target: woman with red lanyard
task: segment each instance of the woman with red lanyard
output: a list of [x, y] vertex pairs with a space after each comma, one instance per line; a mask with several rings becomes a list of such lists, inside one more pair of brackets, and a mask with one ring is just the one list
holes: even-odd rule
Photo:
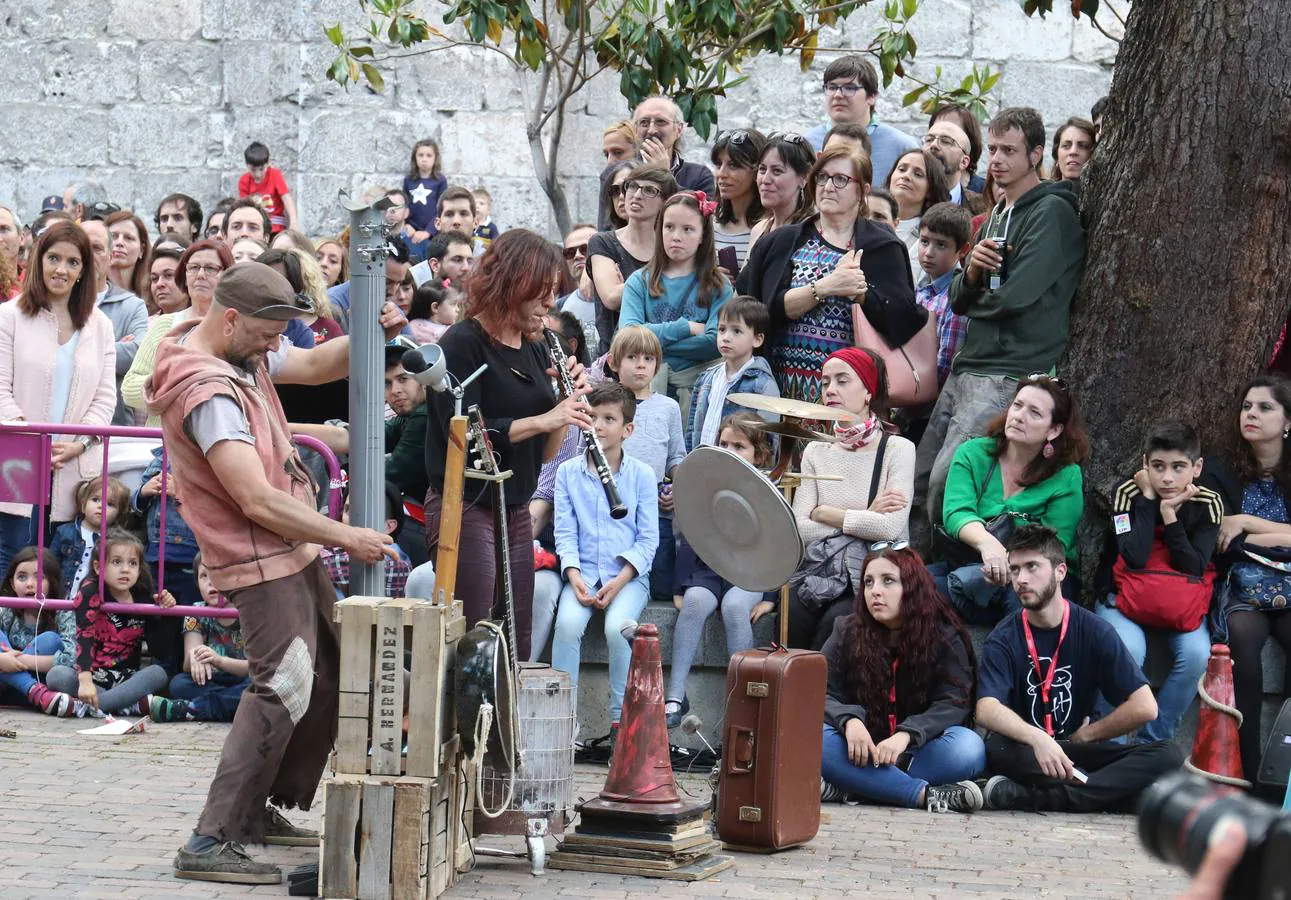
[[857, 594], [853, 614], [839, 618], [823, 650], [829, 667], [822, 756], [822, 801], [857, 800], [941, 812], [972, 812], [982, 808], [982, 792], [972, 780], [984, 769], [986, 753], [983, 741], [970, 727], [975, 674], [971, 640], [960, 620], [937, 593], [920, 557], [903, 542], [873, 544], [862, 573], [863, 591]]
[[891, 230], [863, 216], [872, 177], [871, 160], [857, 149], [836, 147], [822, 153], [808, 173], [804, 190], [817, 214], [778, 229], [758, 239], [738, 280], [738, 292], [755, 296], [770, 307], [772, 323], [767, 343], [771, 365], [783, 397], [821, 403], [821, 368], [830, 353], [856, 344], [852, 315], [853, 305], [860, 305], [869, 323], [893, 347], [903, 346], [926, 323], [927, 311], [916, 303], [907, 249]]

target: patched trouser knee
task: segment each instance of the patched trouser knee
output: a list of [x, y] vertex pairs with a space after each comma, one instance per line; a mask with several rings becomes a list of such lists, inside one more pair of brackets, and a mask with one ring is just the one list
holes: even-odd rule
[[267, 685], [287, 710], [293, 725], [298, 724], [309, 706], [314, 682], [313, 661], [304, 640], [296, 636], [284, 653]]

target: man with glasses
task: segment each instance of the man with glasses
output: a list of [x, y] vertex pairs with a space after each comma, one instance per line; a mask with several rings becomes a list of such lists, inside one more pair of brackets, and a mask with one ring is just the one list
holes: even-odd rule
[[[564, 237], [563, 252], [566, 269], [576, 287], [558, 301], [557, 308], [572, 313], [579, 321], [584, 332], [585, 346], [595, 348], [599, 346], [600, 340], [596, 320], [596, 303], [583, 292], [583, 280], [587, 265], [588, 242], [596, 232], [595, 226], [588, 224], [578, 224]], [[588, 293], [591, 293], [589, 276]]]
[[640, 153], [643, 163], [663, 165], [668, 168], [682, 190], [702, 191], [711, 197], [716, 195], [714, 176], [707, 166], [683, 161], [680, 154], [681, 138], [686, 126], [678, 106], [668, 97], [656, 96], [648, 98], [637, 107], [634, 117], [634, 123], [641, 149]]
[[[870, 63], [859, 55], [847, 54], [833, 61], [824, 72], [823, 85], [828, 115], [833, 126], [844, 124], [859, 124], [867, 129], [872, 148], [873, 184], [883, 184], [902, 152], [920, 146], [917, 140], [893, 127], [879, 123], [873, 114], [878, 95], [878, 80], [876, 71]], [[807, 132], [806, 136], [817, 154], [822, 150], [830, 125], [821, 124]]]
[[988, 143], [990, 173], [1004, 199], [984, 222], [963, 269], [951, 282], [949, 295], [952, 311], [969, 319], [966, 333], [917, 449], [913, 505], [910, 518], [911, 540], [923, 551], [931, 546], [931, 527], [941, 522], [945, 482], [956, 450], [963, 442], [982, 435], [988, 422], [1007, 407], [1020, 379], [1029, 373], [1053, 371], [1066, 349], [1071, 302], [1083, 271], [1085, 240], [1075, 193], [1060, 182], [1041, 181], [1036, 169], [1045, 152], [1045, 128], [1037, 110], [1019, 107], [1002, 109], [990, 123]]
[[933, 123], [922, 138], [922, 147], [942, 163], [947, 184], [950, 188], [950, 202], [969, 209], [975, 214], [984, 212], [988, 205], [982, 195], [968, 190], [966, 184], [968, 179], [970, 160], [970, 142], [967, 133], [958, 125], [948, 120], [942, 120]]

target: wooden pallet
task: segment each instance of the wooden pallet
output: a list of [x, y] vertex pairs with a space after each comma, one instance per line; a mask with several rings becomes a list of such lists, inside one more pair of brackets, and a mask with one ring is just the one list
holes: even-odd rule
[[[456, 731], [450, 684], [456, 643], [466, 631], [459, 601], [448, 607], [410, 599], [351, 597], [336, 603], [335, 615], [340, 627], [339, 719], [334, 764], [337, 773], [437, 778], [445, 765], [442, 750], [446, 737]], [[405, 705], [408, 713], [407, 754], [403, 752], [402, 728]], [[411, 655], [411, 669], [405, 686], [405, 657]]]
[[361, 900], [434, 900], [455, 883], [459, 872], [469, 869], [472, 859], [469, 846], [471, 794], [461, 762], [460, 741], [456, 736], [441, 749], [447, 763], [440, 777], [432, 779], [410, 776], [337, 774], [322, 781], [323, 826], [320, 835], [319, 893], [322, 898], [357, 898]]

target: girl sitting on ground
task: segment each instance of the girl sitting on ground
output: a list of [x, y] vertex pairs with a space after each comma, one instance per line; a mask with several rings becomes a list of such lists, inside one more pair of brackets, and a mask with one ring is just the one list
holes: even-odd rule
[[[0, 701], [25, 703], [51, 715], [63, 717], [84, 716], [88, 707], [69, 694], [52, 690], [36, 678], [55, 665], [70, 665], [74, 657], [77, 635], [75, 618], [71, 610], [20, 610], [0, 607]], [[0, 597], [36, 598], [38, 577], [37, 547], [29, 546], [19, 551], [10, 562], [0, 586]], [[44, 598], [62, 597], [60, 570], [56, 557], [46, 549], [39, 593]]]
[[[148, 695], [165, 690], [171, 676], [166, 664], [178, 655], [178, 642], [166, 618], [155, 615], [132, 615], [103, 611], [104, 603], [153, 604], [153, 580], [144, 559], [145, 549], [141, 541], [128, 531], [112, 529], [104, 541], [102, 588], [100, 592], [100, 555], [95, 553], [92, 562], [93, 577], [86, 580], [79, 593], [75, 614], [77, 629], [76, 668], [59, 664], [50, 669], [47, 682], [52, 689], [72, 694], [98, 711], [149, 714]], [[174, 597], [164, 590], [157, 597], [158, 606], [175, 606]], [[142, 663], [142, 645], [146, 638], [153, 662], [145, 667]]]
[[971, 640], [955, 613], [937, 592], [918, 554], [901, 542], [872, 544], [862, 572], [862, 590], [857, 592], [852, 614], [837, 619], [823, 650], [829, 667], [822, 755], [822, 801], [853, 799], [939, 812], [973, 812], [983, 807], [982, 793], [972, 780], [985, 768], [984, 741], [971, 729], [975, 674]]

